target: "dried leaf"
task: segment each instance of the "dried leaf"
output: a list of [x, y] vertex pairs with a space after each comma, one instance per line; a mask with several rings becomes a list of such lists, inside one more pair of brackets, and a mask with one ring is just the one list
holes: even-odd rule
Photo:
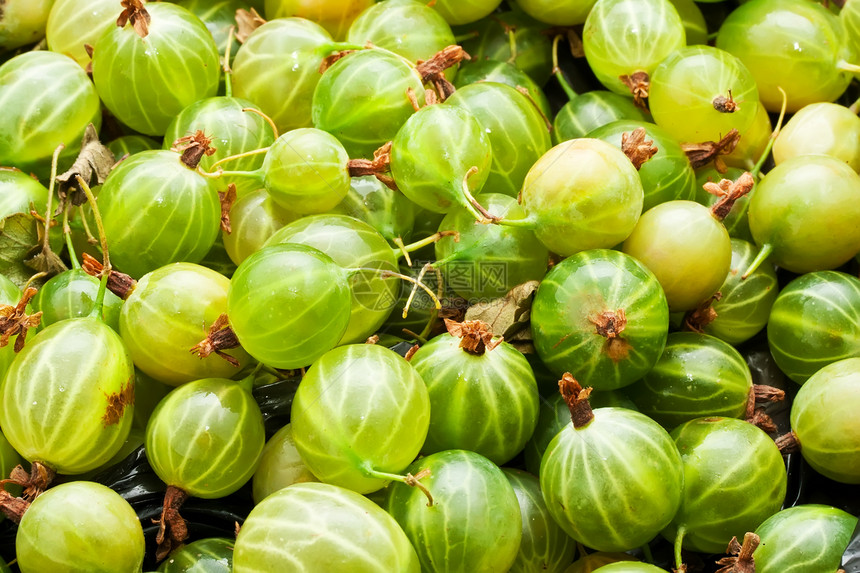
[[235, 19], [237, 23], [237, 29], [235, 36], [240, 43], [244, 43], [251, 34], [259, 27], [266, 23], [266, 20], [260, 16], [258, 12], [252, 7], [250, 11], [242, 9], [238, 9], [235, 14]]
[[492, 332], [501, 335], [508, 341], [523, 341], [515, 336], [529, 325], [530, 311], [534, 293], [539, 285], [539, 281], [530, 281], [515, 287], [503, 297], [486, 302], [482, 302], [474, 305], [467, 310], [465, 320], [470, 321], [481, 321], [487, 323]]
[[[77, 188], [76, 176], [80, 175], [83, 180], [89, 184], [102, 184], [105, 180], [116, 162], [113, 152], [99, 141], [98, 133], [93, 124], [89, 124], [85, 131], [81, 146], [81, 151], [71, 168], [56, 178], [58, 185], [58, 192], [61, 202], [61, 211], [63, 203], [67, 198], [71, 199], [73, 205], [78, 206], [86, 202], [86, 195]], [[95, 183], [92, 182], [95, 175]]]
[[[25, 263], [36, 253], [40, 251], [39, 231], [35, 217], [29, 213], [19, 213], [0, 220], [0, 272], [8, 278], [20, 288], [23, 288], [35, 273], [33, 269]], [[40, 286], [47, 278], [35, 281], [34, 286]]]

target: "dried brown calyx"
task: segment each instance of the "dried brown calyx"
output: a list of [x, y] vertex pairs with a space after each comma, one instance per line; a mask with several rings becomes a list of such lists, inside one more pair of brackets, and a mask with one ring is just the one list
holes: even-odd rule
[[23, 293], [20, 301], [15, 305], [0, 305], [0, 347], [5, 347], [8, 343], [10, 338], [17, 335], [14, 345], [14, 352], [19, 352], [24, 346], [28, 329], [38, 327], [41, 321], [42, 311], [29, 315], [26, 311], [26, 306], [37, 292], [36, 288], [28, 287]]
[[213, 323], [210, 327], [207, 337], [199, 343], [190, 349], [190, 352], [195, 353], [202, 359], [207, 357], [214, 353], [230, 363], [235, 367], [239, 367], [240, 363], [236, 358], [223, 351], [239, 347], [240, 343], [234, 332], [230, 326], [227, 314], [221, 314]]
[[[406, 89], [407, 96], [413, 108], [417, 113], [422, 107], [414, 90], [411, 86]], [[425, 98], [425, 102], [424, 107], [437, 104], [439, 102], [435, 91], [428, 88], [424, 92]]]
[[121, 28], [130, 22], [136, 33], [142, 38], [146, 38], [149, 33], [149, 25], [151, 22], [151, 17], [145, 8], [141, 0], [122, 0], [121, 5], [124, 9], [116, 21], [116, 25]]
[[727, 166], [720, 156], [732, 153], [737, 145], [740, 135], [737, 129], [733, 129], [717, 142], [709, 141], [698, 143], [682, 143], [681, 147], [687, 156], [693, 168], [698, 169], [707, 165], [712, 162], [719, 173], [725, 173], [727, 170]]
[[733, 100], [731, 88], [727, 92], [727, 96], [717, 96], [712, 102], [714, 109], [722, 113], [733, 113], [741, 108], [738, 103]]
[[721, 300], [722, 296], [721, 292], [717, 292], [709, 298], [701, 303], [694, 309], [686, 313], [684, 320], [684, 330], [701, 333], [704, 333], [704, 328], [716, 319], [719, 314], [713, 309], [712, 304]]
[[450, 335], [461, 339], [459, 345], [464, 351], [474, 355], [483, 355], [486, 351], [491, 351], [504, 341], [502, 336], [495, 339], [493, 334], [488, 324], [478, 320], [458, 322], [446, 318], [444, 322], [447, 330]]
[[721, 179], [719, 183], [707, 182], [702, 186], [707, 192], [716, 196], [719, 198], [711, 208], [711, 212], [718, 220], [722, 221], [727, 217], [736, 201], [749, 193], [753, 188], [755, 184], [755, 180], [750, 172], [744, 172], [735, 182], [728, 179]]
[[[128, 275], [117, 271], [111, 270], [107, 282], [107, 289], [123, 300], [127, 300], [138, 282]], [[82, 269], [88, 274], [100, 278], [104, 271], [102, 263], [87, 253], [82, 253]]]
[[736, 537], [733, 537], [728, 546], [727, 553], [734, 555], [736, 557], [725, 557], [717, 561], [717, 565], [722, 567], [715, 573], [755, 573], [755, 564], [753, 554], [760, 542], [759, 536], [752, 532], [747, 532], [744, 537], [743, 544], [739, 543]]
[[471, 58], [460, 45], [451, 45], [438, 52], [431, 58], [425, 61], [419, 60], [416, 65], [416, 69], [421, 76], [423, 83], [433, 85], [439, 95], [441, 101], [445, 101], [448, 97], [454, 93], [455, 87], [444, 75], [445, 70], [455, 65], [464, 60], [470, 60]]
[[225, 233], [230, 234], [232, 233], [230, 214], [233, 205], [237, 198], [237, 190], [235, 184], [231, 183], [228, 186], [226, 191], [218, 191], [221, 212], [220, 223], [221, 228]]
[[768, 433], [776, 432], [777, 428], [771, 417], [766, 413], [764, 407], [757, 404], [780, 401], [784, 399], [785, 395], [783, 390], [771, 386], [755, 384], [750, 390], [746, 407], [745, 420]]
[[216, 152], [215, 148], [210, 146], [212, 142], [212, 138], [206, 136], [202, 130], [199, 130], [192, 135], [185, 136], [174, 141], [170, 150], [174, 152], [181, 153], [180, 159], [182, 163], [191, 169], [196, 169], [203, 157], [212, 155]]
[[597, 334], [606, 338], [602, 351], [608, 355], [613, 362], [618, 362], [627, 358], [630, 350], [630, 345], [628, 341], [620, 337], [621, 332], [625, 329], [627, 323], [626, 314], [623, 308], [613, 311], [605, 311], [598, 314], [594, 314], [588, 317], [589, 322], [595, 325]]
[[236, 10], [235, 17], [237, 28], [235, 36], [240, 43], [244, 43], [252, 32], [267, 22], [253, 7], [249, 10], [241, 9]]
[[783, 455], [800, 452], [801, 444], [797, 436], [793, 431], [791, 431], [779, 437], [775, 441], [775, 443]]
[[569, 373], [564, 373], [558, 384], [560, 392], [569, 409], [574, 428], [581, 428], [588, 424], [594, 417], [588, 398], [592, 390], [591, 388], [582, 388], [576, 379]]
[[649, 160], [658, 152], [658, 148], [653, 145], [653, 140], [646, 140], [646, 129], [639, 127], [632, 132], [626, 132], [622, 133], [621, 144], [621, 149], [631, 161], [638, 171], [644, 163]]
[[372, 160], [364, 159], [353, 159], [349, 160], [347, 165], [349, 173], [351, 177], [374, 176], [380, 181], [392, 190], [397, 190], [396, 183], [389, 173], [390, 165], [390, 157], [392, 142], [389, 141], [375, 151], [374, 156]]
[[[29, 507], [30, 503], [44, 491], [45, 491], [52, 482], [56, 474], [54, 470], [35, 460], [31, 465], [31, 471], [27, 472], [21, 465], [16, 466], [10, 473], [10, 478], [0, 480], [0, 511], [15, 523], [19, 523], [21, 518]], [[23, 489], [21, 497], [15, 497], [5, 489], [5, 484], [13, 484], [20, 485]]]
[[420, 345], [416, 344], [414, 344], [406, 353], [404, 357], [406, 361], [411, 361], [415, 354], [420, 348]]
[[324, 57], [317, 71], [321, 74], [325, 73], [334, 63], [352, 53], [358, 51], [353, 49], [349, 49], [347, 50], [343, 50], [327, 55], [329, 56]]
[[168, 486], [165, 495], [160, 519], [153, 519], [153, 523], [160, 525], [156, 538], [157, 546], [156, 557], [157, 561], [162, 561], [188, 537], [188, 531], [186, 522], [179, 513], [180, 508], [189, 496], [186, 492], [174, 486]]
[[650, 78], [648, 73], [644, 71], [637, 71], [632, 74], [619, 76], [619, 80], [628, 87], [634, 98], [634, 103], [641, 108], [647, 110], [646, 100], [649, 96], [650, 84]]

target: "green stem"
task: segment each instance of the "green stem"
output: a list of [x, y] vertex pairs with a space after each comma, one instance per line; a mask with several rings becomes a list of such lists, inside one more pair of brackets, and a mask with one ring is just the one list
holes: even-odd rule
[[781, 92], [783, 99], [780, 114], [778, 118], [777, 124], [770, 137], [766, 146], [758, 160], [752, 169], [751, 174], [756, 180], [767, 158], [770, 154], [776, 139], [780, 132], [787, 108], [787, 94], [781, 87], [777, 86], [777, 89]]
[[69, 212], [72, 206], [70, 201], [68, 202], [65, 207], [63, 215], [63, 233], [66, 246], [68, 251], [72, 269], [80, 269], [81, 267], [76, 255], [76, 253], [71, 236], [71, 229], [69, 225]]
[[[229, 161], [266, 153], [270, 150], [271, 146], [263, 148], [230, 156], [219, 160], [210, 166], [210, 170], [208, 174], [213, 174], [215, 169], [219, 167], [220, 165]], [[244, 171], [239, 173], [245, 173]]]
[[644, 556], [647, 563], [654, 564], [654, 559], [649, 545], [646, 542], [641, 548]]
[[856, 114], [860, 113], [860, 98], [858, 98], [849, 108], [850, 111], [856, 115]]
[[395, 240], [395, 244], [398, 244], [398, 248], [392, 250], [395, 257], [398, 258], [402, 256], [407, 259], [407, 263], [411, 266], [411, 262], [408, 258], [408, 254], [424, 247], [435, 243], [446, 236], [459, 236], [459, 232], [455, 231], [440, 231], [420, 240], [411, 243], [407, 245], [403, 243], [401, 238], [399, 237]]
[[534, 230], [537, 228], [537, 220], [531, 216], [526, 217], [521, 219], [508, 219], [506, 218], [496, 221], [496, 224], [511, 227], [516, 227]]
[[416, 487], [428, 498], [428, 502], [427, 506], [430, 507], [434, 504], [432, 496], [427, 488], [419, 480], [429, 474], [428, 470], [426, 474], [422, 471], [414, 477], [410, 474], [403, 475], [381, 472], [369, 467], [364, 467], [365, 474], [371, 477], [388, 481], [397, 481], [405, 484], [411, 487]]
[[42, 247], [42, 253], [50, 251], [50, 244], [49, 235], [50, 225], [53, 218], [53, 200], [55, 184], [57, 173], [59, 155], [66, 146], [61, 143], [54, 151], [52, 158], [51, 171], [46, 208], [44, 233]]
[[229, 32], [226, 47], [224, 58], [223, 71], [225, 75], [225, 93], [226, 97], [231, 98], [233, 93], [232, 78], [232, 70], [230, 64], [231, 53], [235, 31], [235, 26], [231, 26]]
[[[429, 337], [433, 326], [439, 314], [439, 310], [434, 308], [431, 312], [429, 319], [425, 327], [419, 335], [418, 337], [424, 344]], [[437, 278], [437, 297], [441, 300], [444, 295], [444, 288], [443, 277], [440, 269], [436, 268], [434, 264], [432, 268]]]
[[686, 526], [680, 526], [677, 531], [674, 546], [674, 557], [676, 570], [681, 571], [683, 570], [682, 548], [684, 539], [686, 532]]
[[463, 42], [480, 36], [480, 32], [476, 31], [472, 31], [455, 37], [455, 43], [461, 46]]
[[508, 29], [509, 44], [510, 48], [511, 56], [507, 61], [507, 63], [514, 65], [518, 56], [518, 53], [516, 41], [516, 29], [512, 27]]
[[[423, 289], [431, 298], [434, 302], [436, 310], [441, 309], [441, 303], [433, 291], [419, 280], [397, 272], [389, 270], [360, 267], [347, 269], [346, 270], [349, 276], [363, 272], [369, 272], [378, 274], [381, 279], [392, 277], [401, 279]], [[406, 316], [406, 309], [404, 309], [404, 319]]]
[[741, 278], [745, 279], [757, 269], [771, 254], [773, 250], [773, 245], [770, 243], [765, 243], [754, 260], [749, 266]]
[[111, 265], [109, 257], [109, 252], [102, 218], [93, 193], [87, 184], [80, 175], [76, 175], [77, 183], [86, 196], [91, 206], [97, 227], [103, 255], [103, 264], [102, 275], [98, 293], [92, 310], [89, 316], [96, 316], [103, 321], [102, 311], [105, 297], [107, 290], [107, 283], [111, 270]]
[[860, 74], [860, 65], [850, 63], [843, 60], [841, 60], [837, 63], [836, 68], [840, 70], [855, 74]]
[[556, 78], [561, 87], [567, 96], [569, 100], [572, 100], [578, 96], [564, 75], [558, 64], [558, 44], [562, 37], [561, 35], [557, 35], [553, 41], [553, 57], [552, 62], [553, 64], [552, 73]]

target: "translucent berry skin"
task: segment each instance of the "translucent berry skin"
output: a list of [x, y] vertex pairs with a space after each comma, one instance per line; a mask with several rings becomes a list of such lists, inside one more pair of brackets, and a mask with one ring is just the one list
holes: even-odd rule
[[583, 31], [583, 48], [589, 65], [601, 83], [609, 90], [624, 95], [631, 95], [630, 88], [618, 78], [623, 75], [632, 75], [637, 72], [652, 73], [655, 67], [671, 53], [685, 46], [685, 29], [677, 11], [669, 0], [598, 0], [588, 14]]
[[[544, 363], [559, 377], [565, 372], [571, 372], [583, 385], [602, 390], [617, 389], [633, 383], [652, 368], [660, 356], [666, 343], [669, 315], [666, 298], [656, 277], [639, 261], [618, 251], [596, 249], [578, 253], [555, 265], [540, 285], [532, 309], [532, 326], [535, 346]], [[614, 342], [599, 333], [597, 325], [603, 312], [624, 313], [625, 325]]]
[[778, 266], [796, 273], [805, 273], [818, 270], [834, 269], [848, 261], [860, 251], [860, 227], [856, 223], [860, 215], [860, 175], [843, 161], [824, 155], [797, 156], [780, 163], [759, 182], [750, 200], [748, 215], [751, 234], [758, 246], [770, 245], [773, 250], [769, 260]]
[[99, 204], [112, 260], [118, 270], [137, 278], [166, 264], [179, 261], [197, 263], [203, 259], [212, 247], [219, 233], [220, 205], [216, 184], [182, 163], [178, 153], [162, 150], [143, 151], [124, 161], [112, 171], [99, 192]]
[[134, 374], [131, 358], [120, 336], [98, 318], [91, 316], [64, 320], [49, 326], [30, 339], [12, 363], [0, 387], [0, 423], [9, 442], [27, 461], [39, 461], [62, 474], [79, 474], [99, 467], [113, 456], [122, 446], [129, 434], [133, 415]]
[[[169, 3], [150, 3], [146, 8], [150, 15], [149, 34], [142, 39], [130, 23], [121, 28], [113, 25], [96, 41], [93, 59], [93, 77], [98, 94], [105, 105], [119, 120], [140, 133], [156, 136], [164, 134], [173, 118], [189, 105], [198, 100], [214, 96], [217, 92], [220, 75], [219, 52], [212, 35], [203, 23], [185, 8]], [[184, 62], [180, 67], [172, 62]]]
[[87, 481], [75, 481], [60, 484], [46, 491], [35, 499], [21, 520], [16, 539], [17, 563], [23, 573], [38, 573], [48, 571], [86, 571], [92, 573], [107, 573], [140, 571], [143, 563], [145, 548], [144, 534], [139, 520], [132, 506], [113, 490], [103, 485]]
[[268, 246], [246, 258], [233, 275], [228, 295], [227, 310], [231, 325], [241, 345], [251, 356], [267, 365], [283, 369], [305, 368], [336, 345], [346, 330], [350, 315], [350, 292], [347, 273], [328, 256], [315, 248], [294, 244]]
[[853, 76], [850, 72], [837, 68], [841, 61], [857, 65], [857, 54], [846, 38], [839, 18], [818, 3], [801, 0], [751, 0], [734, 10], [721, 25], [716, 41], [716, 47], [736, 55], [751, 72], [758, 86], [761, 101], [770, 112], [778, 112], [784, 100], [777, 86], [786, 91], [788, 112], [794, 112], [811, 103], [833, 101], [845, 91]]
[[265, 443], [265, 431], [261, 412], [245, 383], [222, 378], [207, 378], [188, 383], [174, 390], [160, 402], [151, 416], [146, 429], [146, 448], [147, 458], [160, 479], [167, 484], [181, 489], [192, 496], [210, 499], [222, 497], [236, 491], [250, 479], [256, 468]]
[[769, 518], [755, 530], [761, 541], [754, 553], [756, 570], [760, 573], [804, 573], [808, 571], [829, 571], [838, 569], [857, 523], [857, 517], [834, 507], [815, 504], [804, 504], [782, 510]]
[[[680, 455], [668, 433], [655, 422], [643, 414], [621, 408], [601, 408], [594, 411], [594, 419], [578, 429], [570, 423], [554, 438], [547, 448], [541, 462], [540, 483], [547, 506], [554, 519], [574, 539], [590, 547], [604, 551], [624, 551], [647, 542], [671, 521], [681, 502], [684, 478]], [[593, 512], [598, 505], [601, 512]]]
[[622, 250], [642, 262], [657, 277], [665, 293], [670, 312], [690, 310], [714, 294], [725, 279], [730, 267], [732, 254], [730, 237], [723, 224], [714, 217], [709, 209], [695, 202], [678, 200], [660, 204], [644, 213], [633, 231], [624, 243]]
[[521, 201], [529, 219], [534, 222], [534, 229], [538, 238], [550, 251], [566, 256], [588, 249], [613, 247], [628, 237], [639, 219], [644, 199], [644, 192], [638, 173], [626, 155], [610, 144], [594, 139], [579, 139], [561, 143], [542, 155], [529, 171], [523, 184]]
[[[856, 412], [860, 385], [860, 358], [849, 358], [825, 366], [806, 381], [795, 398], [791, 412], [791, 426], [798, 439], [803, 457], [817, 472], [835, 481], [848, 484], [860, 484], [860, 433], [852, 419], [852, 412]], [[821, 419], [826, 417], [828, 424], [822, 424]]]
[[[673, 135], [678, 141], [696, 143], [708, 141], [718, 141], [733, 128], [744, 134], [754, 122], [757, 112], [759, 94], [754, 77], [739, 59], [730, 53], [710, 46], [687, 46], [668, 55], [655, 69], [651, 77], [649, 104], [655, 123]], [[729, 89], [736, 107], [722, 107], [723, 112], [713, 105], [718, 98], [729, 99]]]
[[734, 536], [741, 538], [745, 532], [754, 530], [766, 519], [778, 511], [785, 499], [787, 484], [785, 465], [781, 454], [771, 438], [759, 428], [745, 421], [729, 418], [710, 417], [693, 419], [676, 428], [671, 434], [681, 455], [685, 478], [681, 505], [670, 524], [661, 534], [672, 542], [682, 526], [686, 531], [682, 547], [690, 550], [716, 553], [725, 550], [725, 539]]
[[384, 487], [390, 481], [372, 472], [401, 474], [417, 455], [425, 439], [430, 420], [430, 401], [427, 388], [416, 369], [396, 353], [382, 346], [363, 344], [340, 346], [328, 352], [313, 364], [304, 378], [292, 403], [291, 422], [295, 444], [302, 459], [314, 475], [322, 481], [363, 493], [371, 493]]
[[295, 570], [318, 571], [348, 571], [358, 573], [374, 573], [384, 571], [396, 571], [406, 573], [418, 573], [422, 570], [415, 551], [401, 528], [391, 516], [367, 498], [347, 489], [322, 483], [299, 483], [283, 489], [271, 495], [257, 505], [248, 516], [235, 542], [233, 568], [234, 573], [258, 573]]
[[335, 62], [322, 76], [314, 91], [311, 112], [314, 127], [331, 133], [342, 143], [351, 158], [371, 157], [376, 149], [394, 137], [404, 122], [415, 112], [406, 94], [407, 88], [413, 88], [420, 105], [424, 103], [424, 90], [421, 77], [416, 70], [397, 55], [379, 50], [370, 49], [355, 52]]

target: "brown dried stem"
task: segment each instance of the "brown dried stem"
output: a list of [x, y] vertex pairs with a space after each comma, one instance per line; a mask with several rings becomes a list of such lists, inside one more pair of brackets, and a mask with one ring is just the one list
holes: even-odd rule
[[578, 382], [571, 374], [566, 372], [558, 383], [560, 392], [569, 409], [574, 428], [581, 428], [588, 424], [594, 417], [588, 398], [593, 388], [582, 388]]
[[738, 541], [736, 537], [733, 537], [729, 544], [726, 552], [735, 555], [735, 557], [725, 557], [716, 562], [722, 567], [715, 573], [755, 573], [755, 564], [753, 554], [760, 542], [759, 536], [752, 532], [746, 532], [742, 546]]
[[[137, 281], [128, 275], [114, 270], [110, 270], [107, 285], [107, 289], [123, 300], [127, 299], [135, 288]], [[86, 273], [97, 278], [101, 278], [103, 274], [104, 270], [102, 263], [84, 251], [82, 255], [82, 262], [81, 267]]]
[[711, 212], [718, 220], [722, 221], [727, 217], [736, 201], [749, 193], [753, 188], [755, 184], [755, 180], [750, 172], [744, 172], [735, 182], [727, 179], [721, 179], [719, 183], [707, 182], [703, 185], [704, 190], [711, 194], [715, 195], [719, 198], [711, 208]]
[[448, 319], [444, 319], [445, 326], [450, 335], [461, 339], [459, 347], [470, 354], [477, 355], [482, 355], [487, 351], [491, 351], [499, 345], [503, 341], [503, 337], [499, 337], [494, 340], [494, 336], [488, 324], [479, 320], [459, 322]]
[[145, 8], [141, 0], [122, 0], [121, 5], [124, 9], [116, 21], [116, 25], [121, 28], [130, 22], [136, 33], [142, 38], [146, 38], [149, 32], [148, 27], [151, 22], [151, 17]]
[[653, 145], [653, 140], [646, 140], [646, 129], [639, 127], [632, 132], [626, 132], [622, 133], [621, 144], [621, 149], [631, 161], [638, 171], [644, 163], [649, 160], [658, 152], [658, 148]]
[[719, 173], [724, 173], [728, 170], [726, 165], [720, 156], [729, 154], [733, 152], [738, 142], [740, 135], [737, 129], [732, 129], [723, 137], [718, 142], [708, 141], [700, 143], [682, 143], [681, 148], [686, 154], [693, 168], [698, 169], [707, 165], [712, 162]]
[[775, 439], [775, 442], [780, 451], [783, 455], [800, 452], [801, 444], [797, 436], [793, 430]]
[[179, 488], [171, 485], [167, 487], [163, 503], [163, 507], [160, 519], [153, 519], [153, 523], [160, 525], [156, 538], [157, 546], [156, 557], [157, 561], [162, 561], [188, 537], [188, 531], [186, 523], [178, 511], [189, 496], [186, 492]]
[[392, 142], [390, 141], [374, 151], [374, 156], [372, 160], [364, 159], [349, 159], [347, 166], [348, 170], [351, 177], [374, 176], [381, 182], [391, 189], [397, 191], [396, 183], [389, 173], [390, 165], [390, 157]]
[[214, 353], [230, 363], [235, 367], [239, 367], [241, 363], [234, 357], [223, 351], [241, 346], [239, 340], [230, 326], [227, 314], [221, 314], [213, 323], [210, 327], [207, 337], [190, 349], [190, 352], [195, 353], [202, 359], [207, 357]]
[[26, 307], [38, 291], [32, 287], [26, 287], [19, 302], [15, 305], [0, 305], [0, 347], [5, 347], [12, 336], [17, 336], [14, 345], [14, 352], [19, 352], [24, 346], [28, 329], [38, 327], [41, 321], [42, 311], [37, 312], [31, 315], [27, 314]]
[[233, 205], [237, 198], [236, 184], [229, 183], [226, 191], [218, 191], [221, 212], [220, 223], [221, 229], [228, 234], [232, 233], [230, 214]]

